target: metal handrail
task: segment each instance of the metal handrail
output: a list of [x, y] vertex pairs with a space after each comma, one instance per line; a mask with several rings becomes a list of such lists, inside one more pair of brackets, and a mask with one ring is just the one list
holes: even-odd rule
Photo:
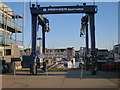
[[13, 44], [16, 45], [14, 44], [18, 45], [21, 45], [22, 47], [22, 41], [18, 40], [17, 41], [14, 39], [7, 38], [5, 39], [2, 37], [0, 37], [0, 43], [6, 42], [4, 43], [9, 45]]
[[9, 19], [5, 19], [4, 16], [3, 18], [1, 14], [0, 17], [0, 23], [3, 23], [1, 24], [5, 23], [6, 25], [16, 29], [16, 30], [23, 31], [23, 27], [19, 25], [17, 24], [19, 23], [15, 23]]

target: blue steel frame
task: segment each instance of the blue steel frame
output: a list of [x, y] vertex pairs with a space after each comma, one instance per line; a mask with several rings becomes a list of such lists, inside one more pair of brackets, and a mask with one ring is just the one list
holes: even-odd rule
[[[38, 15], [41, 14], [41, 15], [46, 14], [61, 14], [76, 13], [84, 13], [88, 15], [90, 24], [90, 28], [91, 40], [91, 52], [93, 64], [94, 67], [95, 65], [95, 61], [96, 63], [95, 57], [95, 53], [96, 55], [95, 50], [95, 22], [94, 17], [96, 12], [97, 14], [97, 6], [93, 5], [89, 5], [83, 4], [82, 6], [76, 5], [78, 6], [58, 6], [50, 7], [52, 6], [46, 7], [40, 7], [40, 5], [35, 6], [34, 3], [31, 8], [30, 7], [32, 18], [32, 54], [36, 55], [35, 54], [36, 50], [36, 37], [37, 27], [36, 29], [37, 25]], [[42, 41], [43, 45], [43, 52], [45, 55], [45, 26], [40, 25], [42, 26], [42, 31], [43, 43]], [[86, 43], [87, 45], [86, 45], [88, 49], [88, 44], [89, 43]], [[42, 22], [45, 23], [45, 21]]]

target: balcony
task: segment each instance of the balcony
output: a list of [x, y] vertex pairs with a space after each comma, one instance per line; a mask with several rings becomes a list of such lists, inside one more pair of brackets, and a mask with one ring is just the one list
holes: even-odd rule
[[3, 37], [0, 37], [0, 44], [8, 46], [6, 45], [15, 45], [22, 46], [22, 41], [17, 40], [17, 41], [13, 39], [8, 38], [4, 39]]
[[4, 22], [6, 26], [7, 24], [7, 30], [13, 33], [15, 33], [15, 29], [17, 32], [18, 33], [22, 33], [23, 29], [23, 27], [19, 25], [10, 19], [5, 19], [7, 18], [2, 17], [2, 15], [0, 15], [0, 25], [1, 23], [3, 28], [3, 26]]

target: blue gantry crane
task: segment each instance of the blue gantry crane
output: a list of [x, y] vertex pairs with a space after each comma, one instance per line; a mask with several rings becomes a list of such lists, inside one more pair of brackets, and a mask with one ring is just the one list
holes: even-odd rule
[[[30, 68], [30, 73], [33, 74], [37, 74], [37, 65], [39, 65], [39, 56], [41, 55], [37, 54], [36, 47], [36, 40], [37, 40], [36, 36], [37, 36], [36, 34], [38, 30], [37, 26], [40, 25], [42, 28], [42, 39], [43, 53], [45, 56], [45, 32], [48, 31], [49, 33], [49, 20], [42, 16], [42, 15], [51, 14], [68, 14], [85, 13], [86, 15], [86, 16], [82, 18], [82, 28], [86, 27], [86, 41], [87, 53], [88, 51], [88, 21], [90, 25], [91, 44], [91, 48], [92, 62], [92, 67], [91, 71], [94, 76], [96, 73], [96, 65], [95, 48], [95, 22], [94, 18], [96, 13], [97, 13], [97, 6], [95, 5], [86, 5], [86, 3], [83, 3], [83, 5], [69, 6], [54, 6], [42, 7], [39, 5], [32, 4], [31, 8], [30, 6], [32, 25], [32, 50], [31, 55], [27, 56], [23, 56], [23, 64], [24, 68], [25, 66]], [[44, 61], [43, 66], [43, 70], [46, 70], [45, 58], [44, 56], [43, 61]]]

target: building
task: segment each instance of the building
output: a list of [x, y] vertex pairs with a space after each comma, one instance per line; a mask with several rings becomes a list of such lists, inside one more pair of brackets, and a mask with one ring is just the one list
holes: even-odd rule
[[70, 47], [68, 48], [67, 49], [67, 59], [69, 60], [73, 60], [73, 59], [75, 56], [75, 51], [74, 47]]
[[54, 57], [65, 58], [69, 59], [75, 57], [75, 52], [74, 47], [71, 48], [70, 46], [69, 48], [63, 49], [46, 49], [46, 56], [49, 57]]
[[23, 17], [19, 15], [14, 11], [6, 5], [4, 3], [0, 2], [0, 53], [1, 59], [5, 59], [8, 62], [12, 61], [11, 60], [11, 58], [18, 57], [20, 57], [21, 53], [21, 50], [23, 50], [23, 39], [22, 41], [23, 37], [22, 39], [23, 35], [23, 25], [22, 27], [23, 23], [22, 25], [23, 19]]
[[46, 47], [46, 57], [56, 57], [65, 58], [67, 55], [67, 50], [65, 49], [47, 49]]
[[[24, 53], [22, 54], [27, 55], [31, 55], [32, 49], [30, 48], [26, 48], [25, 50], [24, 48]], [[36, 49], [37, 47], [37, 52], [41, 54], [42, 54], [42, 46], [37, 46]]]
[[113, 49], [114, 57], [115, 62], [120, 62], [120, 44], [115, 44], [117, 45], [114, 45]]
[[107, 60], [109, 58], [109, 54], [110, 54], [108, 50], [109, 49], [97, 49], [96, 51], [96, 55], [98, 56], [96, 56], [98, 60]]
[[[105, 60], [112, 59], [113, 58], [113, 54], [112, 51], [108, 51], [108, 49], [100, 49], [96, 48], [96, 54], [95, 52], [97, 60]], [[84, 57], [85, 56], [86, 48], [84, 47], [80, 47], [80, 57]], [[89, 50], [89, 55], [91, 55], [91, 51], [90, 53], [91, 49], [90, 47]]]

